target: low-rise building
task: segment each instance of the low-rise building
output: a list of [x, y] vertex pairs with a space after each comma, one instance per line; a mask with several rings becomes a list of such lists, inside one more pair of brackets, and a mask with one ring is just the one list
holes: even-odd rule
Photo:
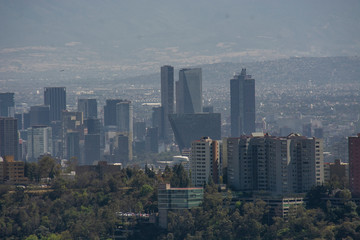
[[203, 196], [204, 192], [203, 188], [171, 188], [170, 184], [161, 184], [158, 189], [158, 198], [159, 220], [159, 225], [163, 228], [167, 228], [167, 215], [169, 210], [173, 210], [190, 209], [195, 207], [199, 207], [203, 200]]

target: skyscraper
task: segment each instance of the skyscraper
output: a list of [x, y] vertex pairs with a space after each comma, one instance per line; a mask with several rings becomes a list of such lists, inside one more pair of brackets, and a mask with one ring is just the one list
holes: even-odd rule
[[203, 137], [199, 140], [192, 141], [191, 148], [190, 164], [191, 172], [191, 176], [192, 184], [197, 187], [203, 186], [211, 177], [215, 184], [219, 182], [219, 168], [220, 164], [219, 159], [219, 145], [218, 141], [210, 139], [209, 137]]
[[242, 69], [241, 73], [240, 75], [236, 75], [230, 80], [231, 112], [231, 137], [238, 137], [244, 134], [250, 134], [255, 131], [255, 79], [252, 78], [251, 75], [246, 75], [246, 69]]
[[86, 164], [90, 165], [97, 161], [100, 161], [101, 159], [100, 144], [100, 135], [98, 134], [87, 134], [86, 136], [85, 134], [85, 139], [84, 143], [85, 147], [85, 151], [84, 164]]
[[27, 149], [27, 154], [28, 152], [27, 159], [29, 161], [36, 161], [41, 155], [48, 154], [52, 154], [53, 147], [52, 144], [52, 131], [51, 127], [45, 126], [34, 126], [27, 129], [28, 134]]
[[79, 112], [83, 112], [83, 118], [86, 119], [91, 117], [93, 118], [97, 118], [97, 100], [95, 99], [78, 99], [78, 110]]
[[192, 141], [199, 139], [202, 137], [207, 136], [213, 139], [217, 140], [221, 139], [221, 113], [196, 113], [194, 114], [170, 114], [169, 117], [170, 123], [174, 133], [175, 139], [181, 151], [186, 148], [190, 148]]
[[356, 137], [349, 137], [348, 140], [349, 160], [349, 165], [350, 173], [349, 171], [350, 185], [350, 189], [353, 195], [359, 198], [360, 194], [360, 133], [358, 133]]
[[61, 114], [63, 110], [66, 110], [66, 88], [64, 87], [45, 87], [44, 90], [44, 105], [49, 105], [50, 109], [50, 121], [62, 120], [61, 119]]
[[117, 125], [116, 114], [116, 104], [121, 102], [124, 100], [118, 99], [108, 99], [106, 100], [106, 104], [104, 107], [104, 126], [115, 126]]
[[198, 113], [202, 112], [202, 73], [201, 68], [195, 68], [191, 69], [181, 69], [179, 72], [179, 81], [176, 82], [176, 114], [189, 113]]
[[116, 104], [116, 118], [118, 130], [119, 132], [128, 133], [129, 136], [132, 142], [133, 128], [133, 107], [131, 103], [131, 101], [123, 101]]
[[49, 106], [45, 105], [41, 105], [43, 106], [31, 106], [30, 111], [30, 126], [43, 125], [49, 126], [50, 125], [50, 121], [49, 119], [50, 115], [50, 111]]
[[166, 142], [170, 140], [171, 130], [170, 124], [168, 119], [168, 115], [174, 113], [174, 68], [171, 66], [162, 66], [161, 69], [161, 100], [162, 112], [161, 121], [162, 125], [160, 127], [160, 138], [162, 138]]
[[13, 117], [14, 111], [15, 102], [14, 101], [14, 93], [6, 92], [8, 93], [0, 93], [0, 116], [7, 117]]
[[14, 160], [18, 160], [18, 143], [17, 124], [17, 120], [16, 118], [8, 117], [0, 117], [0, 155], [1, 157], [8, 156], [14, 156]]

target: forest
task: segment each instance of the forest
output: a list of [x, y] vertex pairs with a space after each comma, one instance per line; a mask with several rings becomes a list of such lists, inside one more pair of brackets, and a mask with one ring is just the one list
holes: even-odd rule
[[[157, 239], [161, 240], [180, 239], [291, 239], [360, 239], [360, 208], [352, 200], [350, 191], [343, 187], [339, 188], [336, 184], [331, 184], [315, 187], [307, 194], [307, 204], [302, 207], [293, 210], [287, 219], [276, 217], [269, 219], [269, 210], [265, 202], [260, 199], [253, 203], [247, 203], [240, 201], [232, 203], [232, 190], [221, 192], [216, 184], [210, 183], [204, 186], [204, 200], [201, 207], [189, 210], [171, 211], [168, 215], [168, 230], [161, 229], [155, 224], [147, 224], [118, 217], [116, 212], [124, 212], [157, 214], [157, 188], [160, 183], [170, 183], [174, 187], [185, 187], [190, 185], [190, 181], [182, 165], [176, 165], [172, 168], [167, 167], [163, 173], [156, 173], [147, 167], [143, 170], [136, 166], [124, 168], [117, 173], [100, 175], [93, 171], [70, 180], [61, 177], [59, 165], [51, 157], [45, 157], [37, 163], [26, 163], [25, 174], [32, 182], [25, 186], [0, 185], [0, 239], [25, 239], [29, 240], [44, 239], [52, 240], [65, 239], [114, 239], [119, 228], [132, 231], [124, 231], [122, 237], [129, 239]], [[342, 204], [334, 207], [327, 198], [336, 196]], [[49, 179], [49, 183], [45, 184], [40, 182], [45, 178]]]

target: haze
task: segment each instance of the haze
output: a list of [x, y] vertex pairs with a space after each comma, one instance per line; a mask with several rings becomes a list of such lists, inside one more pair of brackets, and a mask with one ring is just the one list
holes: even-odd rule
[[258, 61], [298, 56], [302, 57], [307, 56], [321, 57], [326, 56], [355, 56], [360, 54], [360, 2], [355, 0], [343, 1], [287, 1], [283, 0], [269, 1], [239, 1], [235, 0], [217, 1], [200, 0], [196, 1], [148, 1], [144, 0], [128, 1], [62, 1], [46, 0], [27, 1], [0, 1], [0, 73], [14, 75], [18, 73], [55, 71], [63, 70], [85, 75], [90, 73], [109, 72], [125, 77], [158, 72], [161, 65], [168, 64], [181, 67], [220, 62], [241, 62]]

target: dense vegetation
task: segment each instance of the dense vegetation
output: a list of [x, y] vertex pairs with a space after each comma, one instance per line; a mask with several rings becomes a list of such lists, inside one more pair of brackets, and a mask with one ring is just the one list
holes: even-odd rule
[[[130, 239], [283, 239], [360, 239], [360, 211], [356, 204], [350, 201], [351, 195], [348, 190], [340, 190], [336, 194], [344, 203], [344, 207], [332, 207], [329, 201], [320, 201], [319, 197], [325, 197], [330, 194], [331, 186], [314, 188], [308, 195], [310, 200], [308, 206], [296, 210], [292, 216], [286, 221], [281, 218], [269, 219], [267, 205], [261, 200], [254, 203], [247, 203], [237, 202], [231, 206], [231, 191], [225, 192], [219, 192], [217, 186], [212, 184], [205, 186], [204, 203], [200, 208], [169, 213], [168, 231], [163, 230], [152, 224], [142, 225], [135, 222], [131, 226], [116, 216], [115, 212], [143, 212], [150, 213], [157, 212], [157, 185], [162, 182], [166, 183], [170, 182], [173, 186], [182, 187], [189, 186], [190, 182], [182, 166], [176, 166], [172, 169], [168, 168], [161, 174], [156, 174], [148, 168], [143, 171], [136, 167], [126, 168], [115, 174], [100, 176], [96, 173], [77, 176], [75, 180], [65, 180], [59, 176], [59, 167], [49, 158], [27, 165], [27, 176], [32, 178], [34, 184], [24, 187], [13, 188], [7, 185], [0, 185], [0, 239], [107, 239], [113, 236], [117, 227], [121, 226], [136, 229], [133, 234], [125, 235]], [[37, 183], [43, 177], [53, 178], [50, 189]]]

